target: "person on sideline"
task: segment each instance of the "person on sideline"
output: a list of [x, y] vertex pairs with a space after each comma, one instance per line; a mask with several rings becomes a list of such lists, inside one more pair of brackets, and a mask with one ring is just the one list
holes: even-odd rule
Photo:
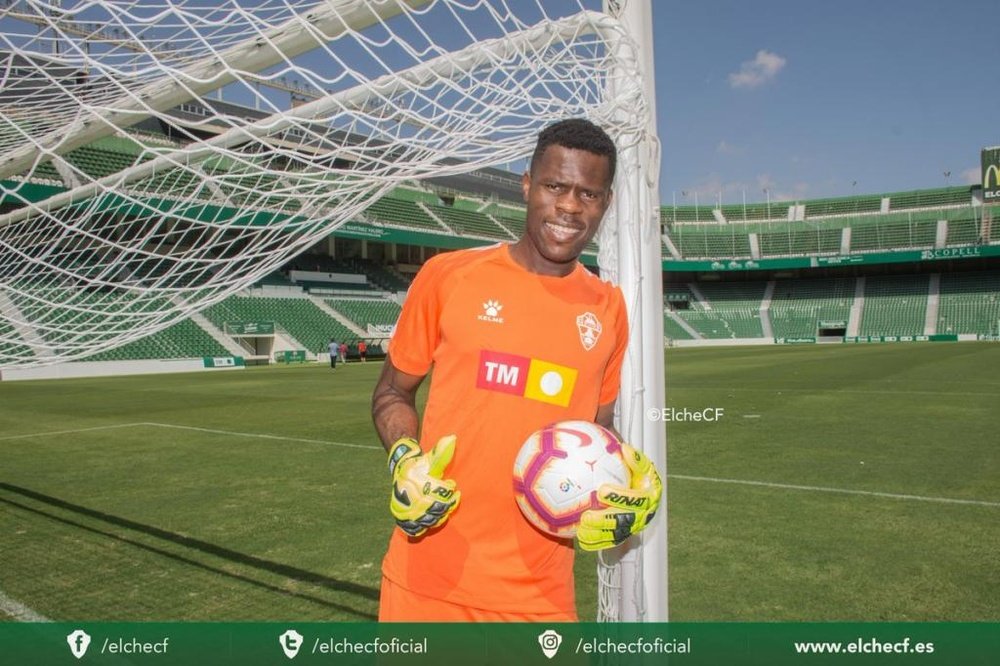
[[335, 370], [338, 358], [339, 346], [335, 339], [331, 338], [328, 347], [328, 351], [330, 359], [330, 363], [331, 369]]

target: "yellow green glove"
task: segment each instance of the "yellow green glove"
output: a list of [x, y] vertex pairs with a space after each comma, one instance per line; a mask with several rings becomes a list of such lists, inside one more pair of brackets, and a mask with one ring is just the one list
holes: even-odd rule
[[456, 440], [456, 436], [450, 435], [441, 438], [430, 452], [424, 454], [416, 440], [406, 437], [398, 439], [390, 450], [388, 464], [393, 486], [390, 501], [390, 510], [400, 528], [411, 537], [422, 536], [428, 529], [444, 524], [458, 504], [461, 496], [453, 480], [442, 480], [443, 473], [453, 457]]
[[582, 550], [593, 551], [610, 548], [620, 544], [633, 534], [641, 532], [653, 518], [659, 505], [662, 492], [662, 484], [656, 468], [648, 457], [628, 444], [622, 443], [622, 455], [631, 475], [630, 488], [604, 483], [598, 490], [598, 500], [609, 508], [588, 510], [583, 513], [577, 532], [577, 539]]

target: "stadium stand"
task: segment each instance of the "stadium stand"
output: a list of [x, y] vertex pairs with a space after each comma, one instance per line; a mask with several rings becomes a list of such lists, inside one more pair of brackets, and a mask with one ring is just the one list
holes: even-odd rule
[[834, 279], [784, 279], [776, 282], [769, 313], [775, 337], [808, 337], [817, 335], [817, 323], [822, 320], [827, 321], [841, 321], [846, 323], [849, 319], [851, 306], [854, 300], [855, 278], [838, 278]]
[[953, 187], [892, 193], [885, 195], [890, 201], [890, 210], [896, 210], [920, 208], [932, 208], [954, 206], [966, 206], [970, 204], [970, 189], [966, 186]]
[[394, 301], [387, 299], [369, 299], [335, 298], [325, 300], [331, 307], [348, 318], [360, 328], [365, 330], [369, 325], [378, 326], [391, 326], [395, 324], [401, 311], [400, 305]]
[[980, 227], [980, 221], [973, 216], [967, 216], [949, 220], [948, 225], [946, 244], [950, 246], [959, 245], [965, 245], [978, 243], [984, 240]]
[[751, 256], [750, 240], [746, 228], [730, 225], [707, 224], [703, 225], [676, 225], [668, 230], [668, 234], [680, 251], [683, 256], [691, 258], [747, 258]]
[[871, 276], [866, 279], [865, 292], [865, 302], [859, 331], [861, 335], [887, 335], [891, 336], [924, 334], [927, 303], [929, 288], [929, 279], [927, 275], [914, 276]]
[[759, 309], [766, 289], [766, 284], [759, 282], [703, 282], [698, 284], [698, 289], [708, 303], [702, 303], [696, 299], [692, 301], [692, 309]]
[[30, 357], [32, 353], [28, 345], [17, 342], [12, 339], [18, 337], [14, 327], [5, 321], [0, 321], [0, 347], [6, 353], [12, 356], [23, 357]]
[[694, 310], [680, 311], [676, 313], [689, 325], [705, 338], [715, 339], [724, 338], [759, 338], [763, 336], [759, 313], [759, 307], [754, 309], [746, 308], [739, 309], [733, 308], [706, 310]]
[[805, 225], [785, 224], [758, 232], [761, 256], [807, 255], [838, 253], [840, 249], [843, 225], [823, 226], [816, 224]]
[[395, 196], [387, 196], [372, 202], [367, 208], [365, 214], [369, 217], [387, 224], [409, 228], [414, 228], [433, 231], [439, 233], [448, 230], [437, 222], [414, 201], [401, 199]]
[[805, 204], [805, 218], [828, 216], [856, 215], [866, 213], [880, 213], [882, 198], [879, 194], [853, 197], [809, 200]]
[[[683, 258], [712, 261], [831, 255], [949, 247], [971, 247], [1000, 242], [1000, 225], [992, 222], [1000, 207], [978, 205], [969, 186], [809, 200], [709, 206], [662, 206], [663, 229]], [[664, 316], [665, 335], [678, 341], [693, 338], [675, 316], [705, 338], [760, 338], [769, 324], [775, 337], [814, 337], [818, 320], [845, 322], [850, 318], [856, 283], [855, 277], [819, 278], [777, 279], [768, 310], [761, 312], [767, 281], [698, 281], [701, 300], [680, 284], [666, 289], [690, 293], [689, 307]], [[396, 188], [389, 194], [371, 202], [363, 216], [383, 224], [409, 230], [467, 236], [487, 242], [512, 242], [523, 233], [525, 212], [521, 204], [481, 193], [426, 189], [415, 185]], [[411, 279], [383, 261], [354, 256], [348, 259], [312, 254], [298, 257], [283, 268], [266, 276], [258, 285], [314, 290], [335, 310], [361, 328], [393, 325], [400, 311], [396, 302], [364, 292], [406, 292]], [[355, 334], [306, 299], [240, 296], [215, 305], [204, 314], [221, 329], [227, 321], [273, 321], [311, 352], [322, 350], [330, 337], [353, 339]], [[858, 333], [862, 335], [917, 335], [927, 332], [929, 276], [925, 275], [867, 277]], [[971, 273], [941, 273], [935, 333], [1000, 334], [1000, 272], [982, 271]], [[139, 133], [105, 138], [70, 152], [64, 157], [74, 168], [91, 177], [107, 176], [152, 157], [159, 148], [179, 145], [173, 139]], [[194, 322], [184, 322], [152, 336], [94, 356], [94, 360], [169, 358], [226, 355], [224, 348]], [[134, 185], [137, 190], [170, 191], [178, 197], [200, 185], [188, 172], [168, 170]], [[365, 284], [291, 281], [287, 273], [292, 269], [365, 275]], [[241, 191], [279, 187], [277, 180], [246, 179], [234, 173], [222, 180], [228, 200], [239, 204]], [[118, 274], [138, 284], [161, 273], [163, 266], [154, 261], [141, 264], [121, 264]], [[64, 175], [48, 163], [35, 168], [33, 178], [66, 185]], [[235, 167], [221, 157], [202, 166], [215, 174], [229, 173]], [[359, 292], [359, 296], [332, 295], [324, 290]], [[9, 326], [0, 333], [9, 340], [18, 336]], [[71, 328], [75, 314], [68, 310], [63, 321]], [[591, 242], [586, 252], [596, 255], [597, 245]], [[65, 263], [72, 268], [73, 257], [67, 253]]]
[[[720, 209], [727, 222], [763, 221], [770, 220], [787, 220], [790, 208], [793, 204], [789, 202], [772, 202], [741, 205], [730, 205], [724, 206]], [[718, 221], [713, 213], [713, 206], [661, 206], [661, 224], [672, 224], [676, 222], [714, 223]]]
[[203, 313], [214, 325], [223, 330], [226, 323], [272, 321], [300, 343], [304, 349], [312, 353], [325, 352], [328, 343], [331, 338], [352, 339], [358, 336], [306, 298], [278, 298], [254, 296], [232, 296], [207, 308]]
[[[665, 206], [661, 208], [661, 223], [664, 231], [685, 258], [700, 259], [747, 258], [841, 254], [844, 229], [850, 228], [849, 252], [867, 252], [938, 247], [938, 222], [947, 222], [947, 236], [942, 245], [951, 246], [975, 244], [1000, 239], [1000, 232], [983, 222], [984, 215], [992, 215], [991, 207], [975, 206], [969, 186], [930, 190], [811, 200], [803, 202], [773, 202], [762, 212], [763, 204], [708, 206]], [[751, 234], [755, 234], [760, 254], [754, 254]]]
[[229, 352], [224, 348], [203, 329], [191, 320], [184, 320], [164, 330], [142, 339], [129, 343], [117, 348], [95, 354], [86, 360], [94, 361], [191, 358], [209, 356], [228, 356]]
[[502, 240], [507, 241], [514, 240], [514, 236], [508, 233], [488, 216], [474, 211], [439, 205], [428, 205], [428, 210], [440, 219], [449, 227], [460, 235], [469, 235], [478, 236], [492, 240]]
[[940, 280], [940, 292], [937, 325], [937, 334], [958, 334], [967, 333], [1000, 334], [1000, 273], [994, 272], [970, 272], [972, 273], [942, 274]]
[[693, 339], [693, 336], [670, 316], [664, 312], [664, 336], [670, 339], [681, 340], [686, 340]]
[[491, 216], [498, 224], [509, 230], [514, 237], [519, 237], [524, 233], [525, 223], [524, 213], [522, 211], [520, 218], [509, 210], [505, 210], [500, 214], [495, 214]]
[[852, 233], [851, 250], [855, 252], [875, 251], [900, 248], [933, 247], [935, 242], [937, 223], [937, 216], [932, 213], [881, 216], [877, 218], [855, 218], [851, 220]]
[[352, 262], [356, 269], [365, 274], [373, 284], [387, 291], [404, 292], [408, 290], [411, 279], [400, 272], [392, 266], [388, 266], [364, 259], [357, 259]]

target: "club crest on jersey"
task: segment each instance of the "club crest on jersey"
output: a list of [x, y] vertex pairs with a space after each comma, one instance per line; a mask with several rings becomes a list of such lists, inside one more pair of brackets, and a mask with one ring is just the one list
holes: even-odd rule
[[492, 299], [487, 299], [482, 305], [484, 313], [477, 316], [477, 320], [501, 324], [504, 323], [504, 318], [499, 316], [500, 311], [503, 309], [503, 305], [499, 301]]
[[587, 312], [575, 318], [581, 342], [585, 350], [591, 350], [596, 344], [602, 332], [602, 326], [600, 322], [593, 313]]

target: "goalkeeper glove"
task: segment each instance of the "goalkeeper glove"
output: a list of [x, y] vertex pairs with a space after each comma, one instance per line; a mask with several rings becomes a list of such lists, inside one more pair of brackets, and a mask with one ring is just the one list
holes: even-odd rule
[[397, 440], [390, 451], [388, 463], [393, 485], [390, 501], [390, 510], [400, 528], [411, 537], [421, 536], [429, 529], [443, 524], [457, 507], [461, 494], [457, 491], [453, 480], [442, 480], [443, 473], [453, 457], [456, 438], [453, 434], [441, 438], [429, 453], [424, 454], [416, 440], [405, 436]]
[[577, 538], [582, 550], [595, 551], [619, 545], [632, 535], [641, 532], [653, 518], [660, 502], [662, 484], [656, 468], [648, 457], [628, 444], [622, 443], [622, 455], [631, 474], [630, 487], [626, 488], [610, 484], [603, 484], [598, 490], [598, 499], [610, 508], [588, 510], [583, 513], [577, 532]]

